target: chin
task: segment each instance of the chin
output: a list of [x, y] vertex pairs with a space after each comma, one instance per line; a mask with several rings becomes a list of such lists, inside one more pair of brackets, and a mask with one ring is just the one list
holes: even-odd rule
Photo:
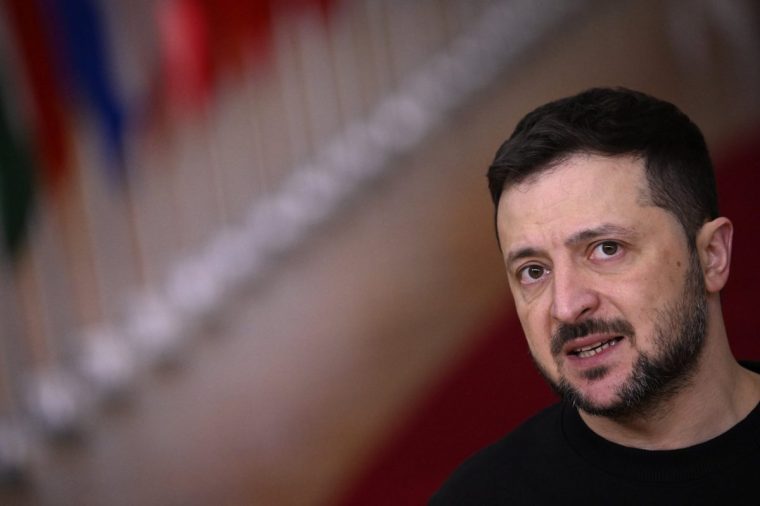
[[554, 387], [555, 391], [563, 398], [588, 414], [601, 416], [614, 417], [627, 411], [629, 405], [621, 398], [621, 393], [630, 380], [628, 375], [615, 374], [606, 368], [595, 368], [584, 371], [581, 379], [572, 380], [562, 377]]

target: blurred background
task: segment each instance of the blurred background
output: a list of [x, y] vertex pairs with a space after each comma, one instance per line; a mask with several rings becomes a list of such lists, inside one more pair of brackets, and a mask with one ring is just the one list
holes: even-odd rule
[[422, 504], [461, 460], [553, 400], [533, 369], [510, 300], [495, 239], [484, 173], [494, 152], [523, 115], [544, 102], [599, 85], [632, 87], [678, 104], [704, 131], [716, 162], [723, 210], [737, 226], [733, 275], [724, 296], [730, 336], [737, 356], [760, 359], [752, 302], [760, 276], [751, 253], [760, 228], [754, 219], [760, 150], [760, 10], [753, 0], [247, 0], [2, 0], [0, 8], [0, 503], [24, 505], [321, 505]]

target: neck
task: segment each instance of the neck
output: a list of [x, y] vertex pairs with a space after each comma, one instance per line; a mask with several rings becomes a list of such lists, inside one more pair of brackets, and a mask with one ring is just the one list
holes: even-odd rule
[[645, 412], [623, 419], [615, 419], [592, 415], [580, 410], [580, 415], [589, 428], [605, 439], [624, 446], [652, 450], [663, 450], [683, 448], [707, 441], [725, 432], [748, 415], [760, 401], [760, 376], [740, 366], [736, 361], [730, 351], [722, 322], [718, 321], [720, 327], [710, 333], [701, 357], [690, 380], [671, 396], [662, 399], [660, 403]]

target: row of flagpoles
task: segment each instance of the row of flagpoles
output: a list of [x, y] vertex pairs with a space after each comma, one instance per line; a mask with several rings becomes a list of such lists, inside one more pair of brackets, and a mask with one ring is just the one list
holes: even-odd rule
[[0, 478], [11, 481], [32, 468], [38, 435], [61, 437], [82, 434], [95, 407], [128, 395], [142, 371], [179, 360], [186, 342], [214, 318], [231, 298], [257, 284], [271, 269], [273, 261], [316, 230], [364, 185], [392, 168], [394, 158], [412, 148], [468, 97], [484, 86], [541, 34], [583, 3], [548, 2], [538, 11], [529, 0], [284, 0], [138, 0], [126, 3], [97, 0], [3, 0], [0, 48], [0, 249]]

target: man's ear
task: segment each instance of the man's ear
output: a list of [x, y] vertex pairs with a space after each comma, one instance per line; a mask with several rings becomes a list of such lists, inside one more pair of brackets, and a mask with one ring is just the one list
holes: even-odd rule
[[728, 279], [730, 267], [733, 229], [730, 219], [723, 217], [719, 217], [704, 224], [697, 234], [696, 240], [699, 257], [702, 268], [706, 290], [710, 293], [717, 293], [724, 287]]

